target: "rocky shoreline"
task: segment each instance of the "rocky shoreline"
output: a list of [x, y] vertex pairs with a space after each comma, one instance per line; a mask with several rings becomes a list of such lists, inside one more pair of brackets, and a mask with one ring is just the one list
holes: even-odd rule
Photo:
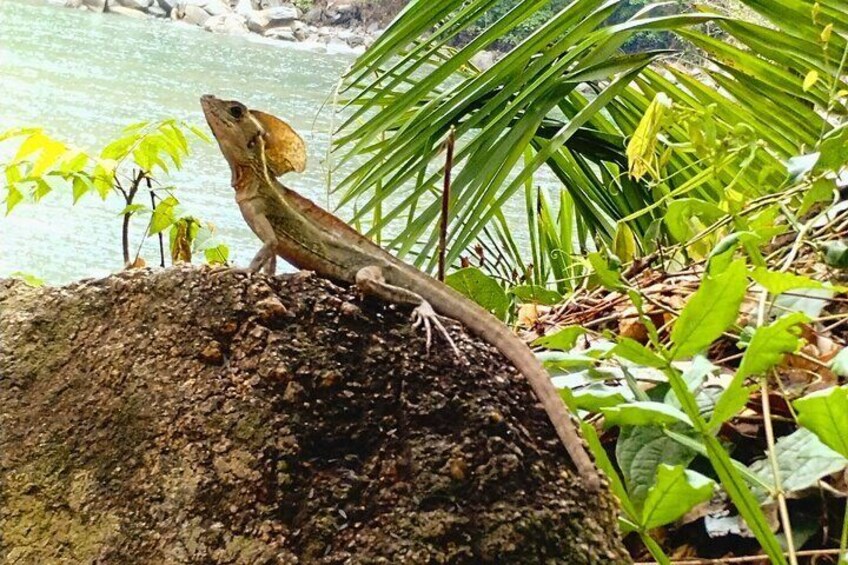
[[380, 23], [376, 21], [367, 22], [361, 6], [354, 2], [338, 2], [316, 3], [304, 13], [300, 8], [284, 0], [50, 0], [67, 7], [96, 12], [103, 12], [141, 19], [167, 19], [198, 27], [210, 32], [238, 36], [258, 35], [272, 41], [300, 43], [326, 49], [327, 52], [361, 54], [382, 32]]

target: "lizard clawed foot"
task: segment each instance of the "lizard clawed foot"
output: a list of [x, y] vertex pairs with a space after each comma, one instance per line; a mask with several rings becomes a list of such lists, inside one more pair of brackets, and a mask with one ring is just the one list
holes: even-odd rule
[[423, 327], [426, 333], [426, 349], [429, 354], [432, 341], [433, 326], [442, 335], [451, 347], [454, 353], [458, 358], [462, 358], [461, 354], [453, 340], [431, 305], [427, 301], [423, 301], [420, 305], [415, 308], [412, 313], [413, 327], [416, 328]]
[[276, 246], [275, 242], [270, 244], [265, 244], [257, 253], [247, 269], [252, 272], [258, 272], [262, 269], [266, 275], [273, 276], [276, 272]]

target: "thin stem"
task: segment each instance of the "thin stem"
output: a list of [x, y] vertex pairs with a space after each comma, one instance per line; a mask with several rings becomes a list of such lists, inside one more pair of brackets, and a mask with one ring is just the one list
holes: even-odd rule
[[449, 218], [451, 178], [451, 171], [453, 163], [453, 157], [455, 138], [455, 128], [451, 125], [446, 141], [446, 152], [442, 200], [438, 255], [438, 280], [443, 281], [445, 277], [447, 237]]

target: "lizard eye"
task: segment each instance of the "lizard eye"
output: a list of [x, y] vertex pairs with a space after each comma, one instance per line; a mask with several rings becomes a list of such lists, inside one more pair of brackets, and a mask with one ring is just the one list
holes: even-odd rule
[[240, 106], [234, 105], [230, 107], [229, 112], [234, 118], [239, 119], [243, 116], [244, 112], [242, 107]]
[[250, 150], [251, 149], [256, 145], [256, 137], [253, 137], [248, 141], [247, 146]]

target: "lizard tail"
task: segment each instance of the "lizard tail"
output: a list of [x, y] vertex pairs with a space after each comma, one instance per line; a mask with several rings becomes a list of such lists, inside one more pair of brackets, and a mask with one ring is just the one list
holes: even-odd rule
[[586, 449], [566, 406], [550, 380], [550, 376], [530, 348], [499, 320], [465, 297], [452, 289], [443, 285], [436, 285], [429, 281], [420, 281], [415, 276], [415, 281], [410, 283], [410, 289], [419, 294], [429, 302], [440, 314], [460, 321], [476, 335], [495, 346], [525, 376], [536, 396], [543, 406], [560, 439], [588, 488], [595, 492], [600, 489], [601, 483], [599, 474]]

